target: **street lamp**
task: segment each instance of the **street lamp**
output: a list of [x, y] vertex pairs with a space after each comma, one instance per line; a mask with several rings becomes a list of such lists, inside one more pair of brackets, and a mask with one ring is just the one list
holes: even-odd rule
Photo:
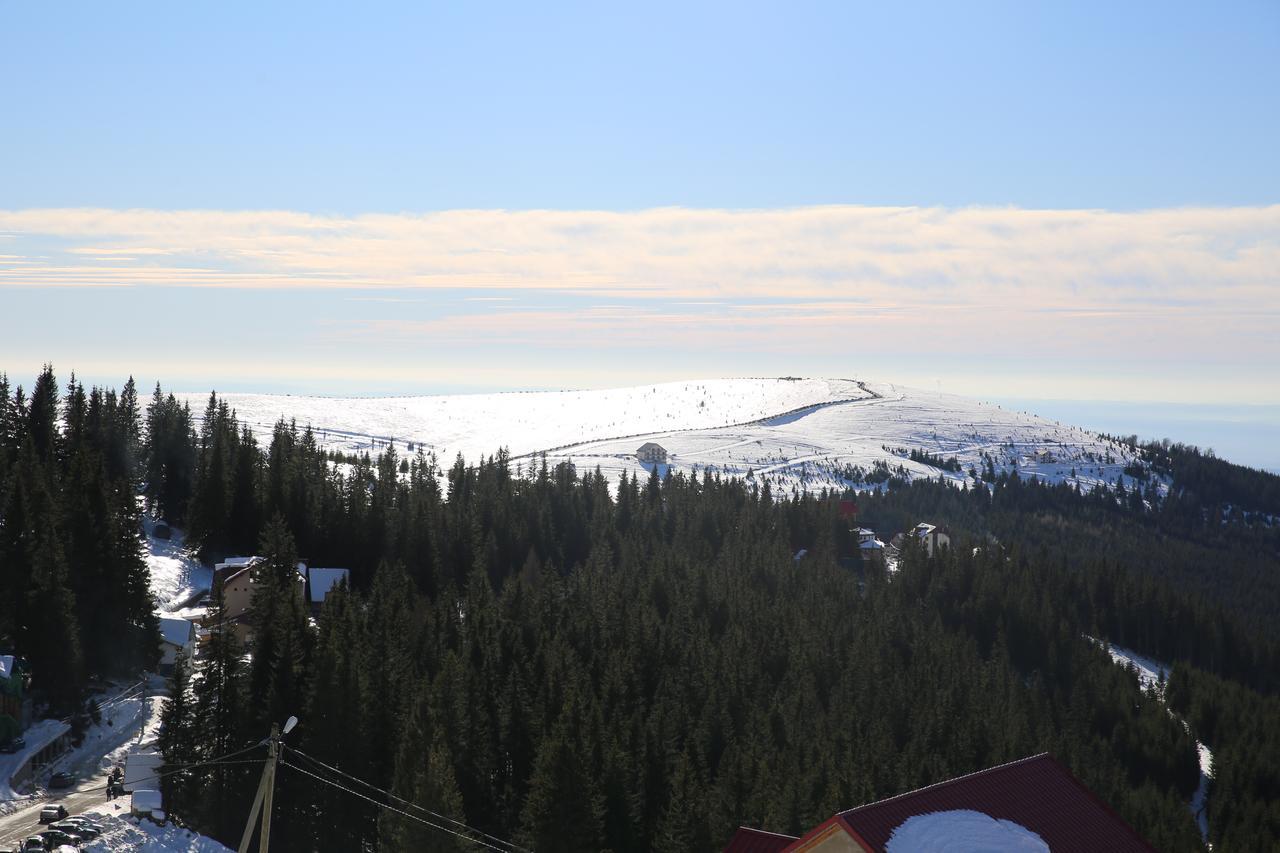
[[298, 717], [291, 715], [286, 721], [282, 732], [279, 725], [273, 723], [271, 733], [264, 742], [268, 747], [269, 753], [251, 811], [240, 842], [238, 853], [247, 853], [253, 830], [253, 826], [261, 812], [261, 831], [259, 847], [259, 853], [267, 853], [269, 846], [275, 775], [280, 753], [282, 737], [290, 732], [298, 723]]

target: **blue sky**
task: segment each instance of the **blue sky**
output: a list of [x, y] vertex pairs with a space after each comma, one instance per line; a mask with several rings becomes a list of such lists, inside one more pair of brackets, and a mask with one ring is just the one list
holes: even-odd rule
[[[112, 384], [130, 372], [177, 388], [368, 394], [614, 385], [701, 376], [810, 374], [867, 376], [986, 397], [1275, 407], [1280, 404], [1280, 278], [1280, 4], [910, 3], [490, 4], [228, 3], [5, 4], [0, 13], [0, 304], [0, 370], [29, 378], [43, 361]], [[57, 329], [21, 320], [59, 315]]]
[[672, 205], [733, 208], [826, 204], [1140, 208], [1191, 205], [1273, 204], [1279, 197], [1280, 6], [1275, 3], [757, 3], [739, 2], [619, 4], [263, 3], [6, 4], [0, 14], [0, 68], [4, 77], [4, 206], [278, 209], [357, 213], [482, 208], [630, 209]]

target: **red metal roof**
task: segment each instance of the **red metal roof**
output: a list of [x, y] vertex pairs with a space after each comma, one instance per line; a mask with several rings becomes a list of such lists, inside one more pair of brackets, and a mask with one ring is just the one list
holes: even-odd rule
[[893, 831], [911, 816], [949, 810], [974, 810], [998, 819], [1013, 821], [1038, 834], [1055, 853], [1155, 853], [1155, 849], [1146, 842], [1113, 811], [1049, 754], [1045, 753], [947, 781], [844, 812], [836, 816], [875, 851], [883, 851]]
[[724, 853], [777, 853], [797, 839], [795, 837], [769, 832], [744, 826], [739, 828], [724, 849]]

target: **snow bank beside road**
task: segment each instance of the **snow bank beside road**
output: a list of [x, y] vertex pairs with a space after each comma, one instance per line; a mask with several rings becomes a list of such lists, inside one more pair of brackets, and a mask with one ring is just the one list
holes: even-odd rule
[[147, 820], [138, 820], [130, 817], [113, 815], [103, 816], [90, 814], [89, 817], [101, 823], [104, 831], [101, 837], [81, 847], [82, 853], [181, 853], [230, 853], [230, 849], [213, 839], [199, 835], [190, 830], [172, 825], [158, 826]]

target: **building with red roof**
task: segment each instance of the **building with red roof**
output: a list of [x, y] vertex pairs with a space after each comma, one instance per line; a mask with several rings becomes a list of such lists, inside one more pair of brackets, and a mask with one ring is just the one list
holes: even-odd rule
[[[865, 853], [927, 853], [935, 840], [939, 851], [965, 833], [971, 833], [990, 849], [1010, 849], [1059, 853], [1155, 853], [1155, 849], [1047, 752], [841, 812], [784, 847], [751, 847], [759, 830], [740, 829], [726, 849], [746, 853], [757, 851], [861, 851]], [[1001, 845], [999, 839], [1008, 839], [1009, 845]]]

